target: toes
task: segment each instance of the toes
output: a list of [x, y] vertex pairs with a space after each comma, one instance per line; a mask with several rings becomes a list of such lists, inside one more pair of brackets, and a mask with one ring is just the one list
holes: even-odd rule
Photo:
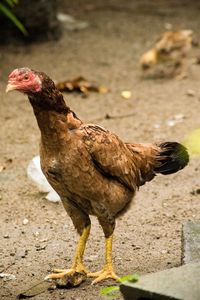
[[71, 271], [71, 269], [53, 269], [53, 273], [66, 273]]
[[56, 280], [54, 279], [58, 279], [65, 278], [63, 277], [67, 274], [63, 272], [64, 273], [55, 273], [47, 275], [44, 280], [47, 280], [45, 281], [53, 279]]
[[93, 272], [91, 272], [87, 273], [87, 277], [96, 278], [94, 277], [98, 277], [105, 271], [101, 270], [103, 271]]
[[97, 278], [93, 280], [91, 284], [93, 285], [107, 279], [112, 279], [116, 281], [120, 278], [113, 272], [107, 271], [105, 271], [101, 273]]
[[53, 271], [54, 273], [47, 275], [44, 280], [51, 280], [62, 279], [66, 276], [68, 276], [72, 275], [75, 271], [72, 269], [62, 270], [64, 269], [54, 269]]

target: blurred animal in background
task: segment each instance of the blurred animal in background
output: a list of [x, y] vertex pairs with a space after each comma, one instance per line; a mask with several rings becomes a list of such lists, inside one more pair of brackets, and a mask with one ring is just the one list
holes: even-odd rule
[[192, 46], [197, 46], [198, 42], [194, 38], [192, 30], [182, 30], [178, 31], [168, 31], [164, 32], [156, 42], [153, 48], [143, 54], [140, 60], [140, 64], [143, 71], [143, 75], [148, 75], [153, 70], [155, 71], [157, 65], [162, 65], [163, 69], [161, 71], [160, 76], [169, 77], [174, 77], [177, 79], [182, 79], [187, 77], [187, 71], [188, 67], [187, 58], [189, 52]]
[[74, 92], [79, 92], [86, 96], [90, 92], [97, 92], [103, 94], [105, 94], [109, 92], [109, 90], [106, 86], [100, 85], [98, 85], [87, 80], [82, 76], [79, 76], [71, 80], [67, 80], [60, 82], [56, 83], [56, 87], [59, 91], [64, 92], [69, 92], [67, 93]]
[[[116, 219], [119, 215], [124, 213], [130, 206], [132, 198], [139, 187], [150, 181], [159, 173], [166, 175], [179, 171], [187, 165], [189, 158], [186, 148], [177, 142], [167, 142], [155, 144], [141, 144], [125, 143], [116, 135], [97, 125], [83, 123], [66, 104], [62, 95], [56, 87], [53, 81], [43, 72], [37, 72], [27, 68], [21, 68], [13, 71], [9, 76], [7, 91], [17, 90], [26, 94], [31, 104], [41, 132], [40, 152], [41, 166], [42, 170], [50, 184], [59, 195], [65, 208], [80, 236], [73, 263], [70, 269], [56, 269], [53, 274], [48, 275], [46, 279], [55, 279], [72, 278], [78, 274], [84, 274], [88, 277], [94, 277], [93, 284], [108, 278], [119, 279], [113, 270], [112, 259], [112, 242]], [[101, 271], [92, 273], [85, 268], [83, 261], [83, 256], [91, 225], [90, 215], [96, 216], [103, 230], [105, 237], [105, 265]]]

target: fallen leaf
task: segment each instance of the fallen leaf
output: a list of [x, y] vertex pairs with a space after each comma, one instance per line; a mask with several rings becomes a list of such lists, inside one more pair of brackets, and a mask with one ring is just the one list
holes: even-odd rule
[[195, 130], [188, 135], [188, 136], [183, 143], [186, 147], [188, 150], [190, 155], [199, 156], [200, 154], [200, 129], [197, 129]]
[[99, 86], [86, 80], [84, 77], [80, 76], [72, 80], [66, 80], [62, 82], [58, 82], [56, 85], [57, 89], [63, 92], [79, 92], [85, 95], [86, 95], [90, 92], [96, 92], [104, 94], [109, 92], [109, 89], [105, 86], [101, 85]]
[[27, 290], [26, 290], [22, 292], [18, 295], [18, 299], [21, 299], [33, 297], [44, 292], [50, 288], [51, 288], [51, 286], [55, 283], [44, 281], [42, 281], [37, 284], [36, 284]]

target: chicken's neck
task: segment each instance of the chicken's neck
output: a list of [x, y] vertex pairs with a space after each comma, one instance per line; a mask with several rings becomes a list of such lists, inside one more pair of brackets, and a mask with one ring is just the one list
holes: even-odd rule
[[70, 110], [70, 108], [66, 105], [61, 93], [58, 91], [54, 91], [56, 92], [46, 95], [37, 95], [37, 97], [33, 96], [29, 96], [29, 99], [34, 111], [37, 121], [39, 127], [41, 132], [41, 138], [43, 146], [50, 148], [55, 150], [60, 149], [61, 145], [65, 145], [70, 138], [70, 130], [79, 128], [82, 123], [82, 121], [77, 118], [74, 112]]

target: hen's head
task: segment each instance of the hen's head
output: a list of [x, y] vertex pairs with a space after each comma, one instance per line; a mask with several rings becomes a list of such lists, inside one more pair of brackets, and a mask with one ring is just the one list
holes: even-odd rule
[[32, 70], [28, 68], [19, 68], [11, 72], [8, 79], [8, 84], [6, 89], [6, 93], [13, 90], [16, 90], [21, 92], [27, 94], [32, 106], [38, 109], [47, 110], [51, 110], [66, 114], [70, 110], [66, 105], [62, 95], [56, 88], [54, 83], [45, 73]]
[[9, 76], [8, 80], [8, 84], [6, 89], [6, 93], [13, 90], [17, 90], [24, 93], [29, 94], [34, 94], [39, 92], [42, 90], [43, 78], [42, 73], [39, 73], [32, 70], [28, 68], [20, 68], [12, 71]]
[[143, 70], [145, 70], [149, 69], [157, 63], [157, 51], [156, 53], [155, 49], [152, 49], [143, 54], [140, 60], [140, 64]]

